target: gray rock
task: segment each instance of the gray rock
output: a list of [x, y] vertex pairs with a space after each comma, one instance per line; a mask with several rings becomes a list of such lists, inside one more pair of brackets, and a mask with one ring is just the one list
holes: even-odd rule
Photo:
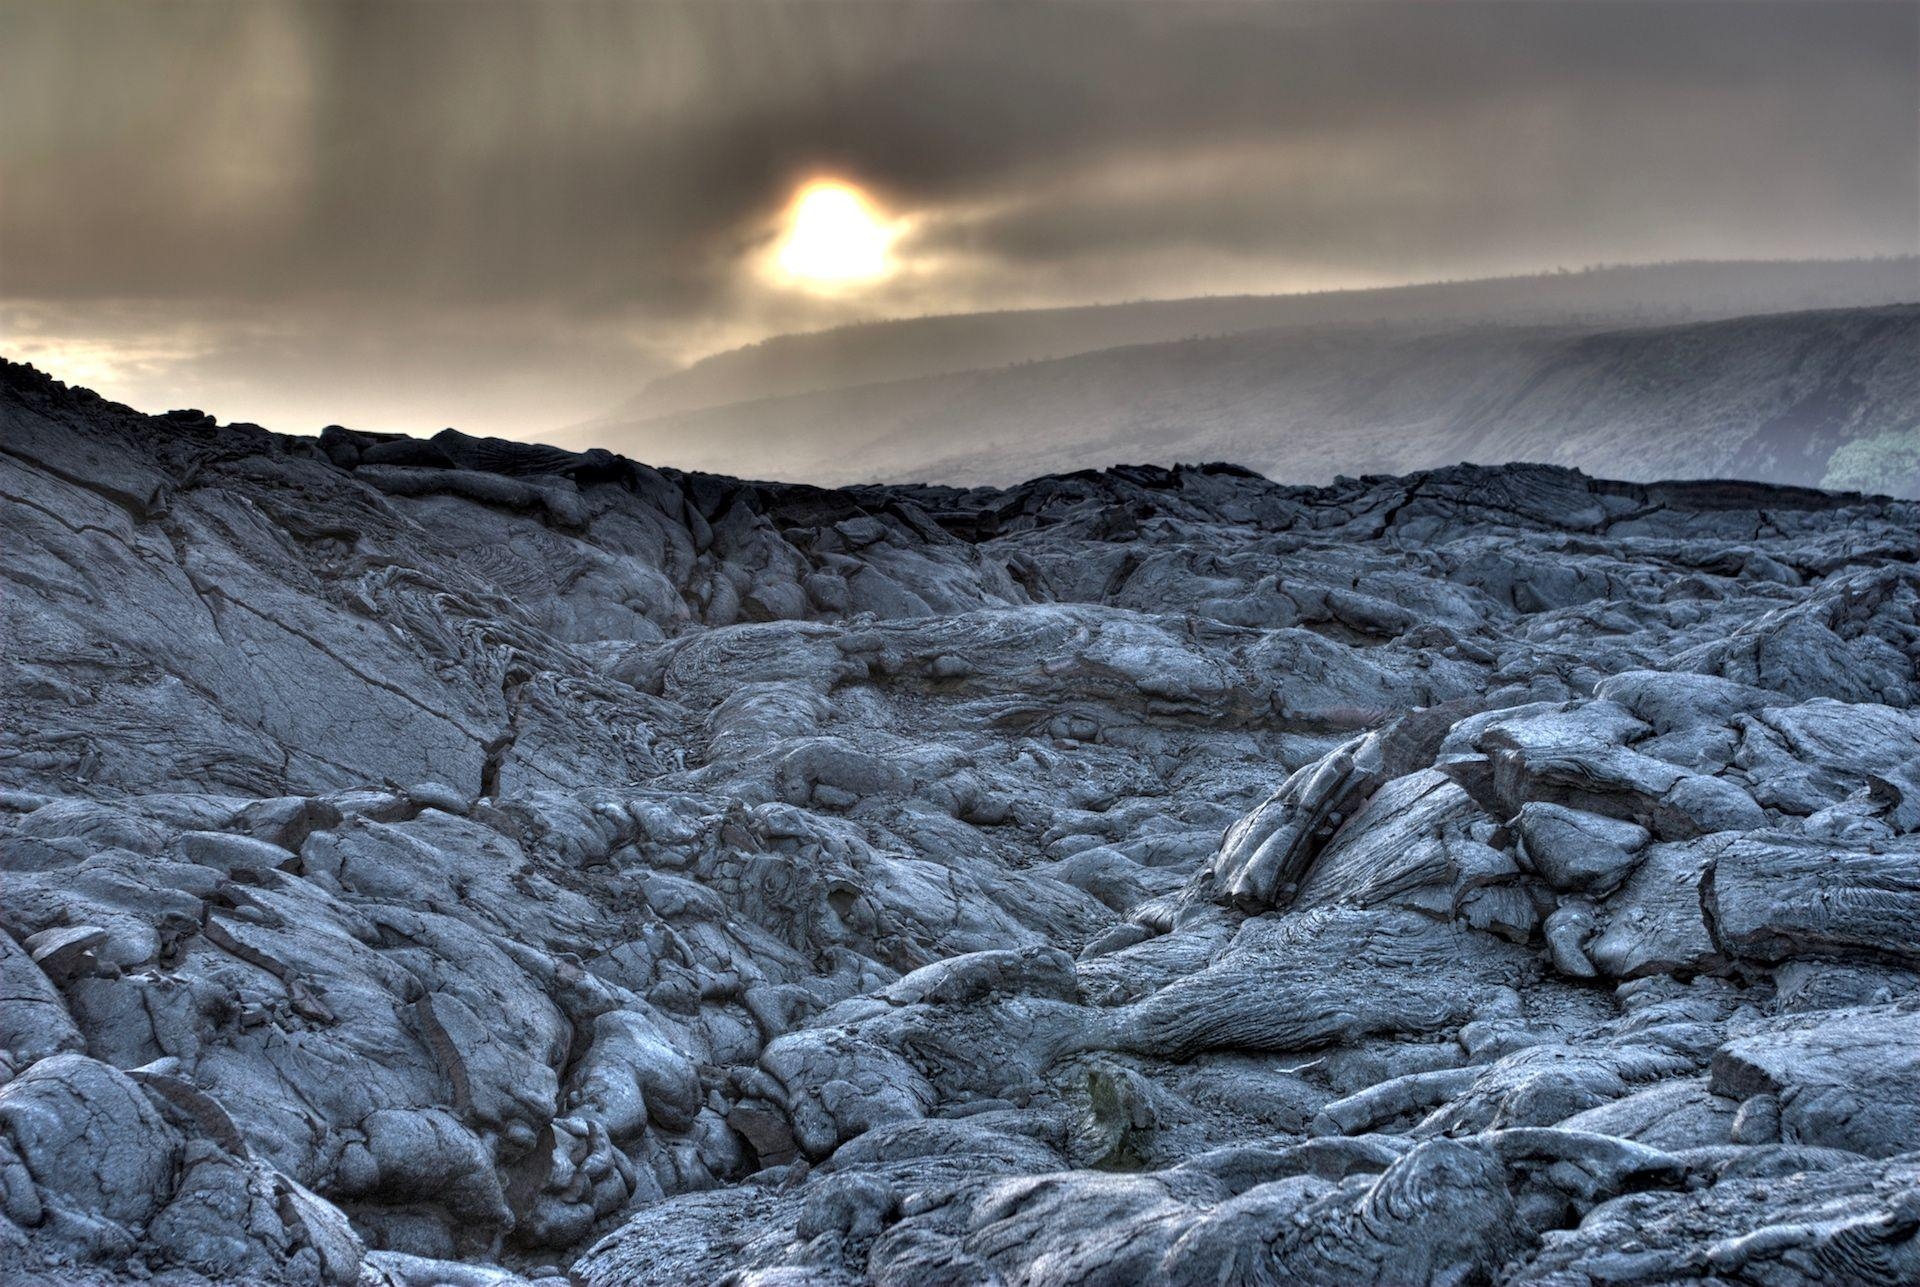
[[1619, 886], [1631, 873], [1638, 856], [1650, 840], [1649, 832], [1637, 825], [1540, 801], [1531, 801], [1523, 806], [1514, 821], [1528, 863], [1551, 887], [1566, 892], [1605, 895]]
[[1715, 860], [1713, 849], [1697, 844], [1679, 843], [1652, 845], [1624, 887], [1605, 904], [1606, 927], [1587, 947], [1587, 955], [1602, 972], [1615, 977], [1632, 978], [1654, 973], [1669, 974], [1715, 968], [1722, 963], [1721, 951], [1712, 934], [1703, 905], [1703, 888]]
[[1857, 848], [1760, 832], [1742, 838], [1720, 850], [1714, 862], [1711, 898], [1716, 934], [1727, 950], [1752, 959], [1773, 962], [1846, 952], [1911, 964], [1920, 963], [1920, 943], [1912, 933], [1920, 917], [1920, 847], [1910, 843]]
[[1801, 1018], [1724, 1045], [1713, 1056], [1713, 1090], [1738, 1101], [1766, 1095], [1776, 1099], [1772, 1112], [1781, 1139], [1883, 1158], [1920, 1150], [1920, 1050], [1914, 1045], [1920, 1011], [1881, 1007], [1823, 1015], [1814, 1022]]
[[34, 1227], [56, 1214], [75, 1221], [97, 1219], [128, 1228], [143, 1226], [170, 1197], [181, 1142], [140, 1090], [122, 1071], [77, 1053], [59, 1053], [35, 1063], [0, 1089], [0, 1164], [22, 1167], [31, 1182], [18, 1187], [9, 1182], [7, 1214], [18, 1223]]
[[9, 365], [0, 369], [0, 606], [8, 642], [0, 691], [0, 1278], [365, 1284], [948, 1284], [1914, 1282], [1918, 941], [1915, 506], [1742, 484], [1618, 485], [1543, 466], [1469, 467], [1295, 489], [1227, 467], [1113, 468], [997, 489], [783, 487], [448, 433], [426, 442], [331, 429], [316, 443], [190, 416], [154, 421]]

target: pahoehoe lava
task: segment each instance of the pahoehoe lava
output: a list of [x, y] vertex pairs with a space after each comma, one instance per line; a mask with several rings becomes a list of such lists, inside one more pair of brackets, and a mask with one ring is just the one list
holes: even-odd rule
[[1920, 1269], [1920, 504], [1738, 482], [1619, 484], [1548, 466], [1462, 467], [1293, 488], [1228, 465], [1108, 468], [993, 489], [755, 483], [464, 435], [287, 437], [185, 411], [150, 418], [10, 363], [0, 373], [0, 1273], [9, 1283], [270, 1282], [363, 1287], [615, 1285], [1091, 1287], [1096, 1284], [1913, 1284]]

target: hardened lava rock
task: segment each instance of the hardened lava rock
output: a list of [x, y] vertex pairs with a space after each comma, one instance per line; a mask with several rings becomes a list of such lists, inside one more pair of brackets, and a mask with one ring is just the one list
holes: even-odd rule
[[427, 442], [336, 428], [303, 440], [187, 413], [148, 418], [9, 364], [0, 391], [0, 1276], [9, 1282], [521, 1287], [1165, 1284], [1907, 1284], [1920, 1280], [1920, 524], [1915, 504], [1736, 483], [1616, 484], [1526, 464], [1288, 488], [1229, 466], [1110, 468], [995, 490], [881, 485], [834, 491], [655, 470], [618, 457], [443, 434]]

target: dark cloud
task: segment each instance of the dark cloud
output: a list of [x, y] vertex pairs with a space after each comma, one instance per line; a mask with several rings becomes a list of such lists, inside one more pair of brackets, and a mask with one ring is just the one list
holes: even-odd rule
[[[308, 362], [346, 364], [356, 347], [327, 338], [359, 309], [383, 344], [419, 340], [422, 366], [454, 378], [433, 336], [466, 334], [461, 354], [532, 364], [567, 339], [596, 352], [681, 352], [864, 311], [910, 311], [1207, 289], [1262, 289], [1677, 256], [1815, 256], [1913, 250], [1920, 230], [1920, 6], [1910, 3], [1625, 2], [1244, 4], [1070, 3], [364, 3], [359, 0], [154, 4], [141, 0], [23, 0], [0, 11], [0, 295], [73, 310], [123, 300], [173, 302], [199, 320], [266, 311], [317, 340]], [[914, 272], [860, 300], [812, 301], [775, 292], [743, 266], [798, 178], [822, 170], [853, 176], [916, 222]], [[227, 361], [252, 353], [236, 328]]]

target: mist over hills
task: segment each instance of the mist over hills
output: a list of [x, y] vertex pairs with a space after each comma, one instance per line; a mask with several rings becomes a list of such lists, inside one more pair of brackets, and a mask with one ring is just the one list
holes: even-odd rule
[[1651, 324], [1730, 317], [1746, 314], [1904, 303], [1920, 297], [1920, 257], [1834, 261], [1725, 261], [1613, 266], [1512, 277], [1272, 296], [1208, 297], [894, 319], [784, 335], [714, 354], [650, 381], [639, 394], [590, 425], [623, 424], [695, 409], [814, 391], [1071, 356], [1104, 348], [1223, 335], [1258, 329], [1393, 323], [1448, 327], [1490, 322]]
[[922, 478], [957, 484], [989, 483], [1122, 461], [1232, 460], [1288, 482], [1320, 483], [1342, 474], [1401, 472], [1459, 462], [1541, 461], [1636, 479], [1722, 476], [1913, 495], [1920, 479], [1920, 305], [1786, 313], [1630, 329], [1596, 324], [1294, 327], [1101, 350], [1062, 359], [772, 398], [596, 428], [594, 441], [629, 455], [675, 466], [831, 483]]

